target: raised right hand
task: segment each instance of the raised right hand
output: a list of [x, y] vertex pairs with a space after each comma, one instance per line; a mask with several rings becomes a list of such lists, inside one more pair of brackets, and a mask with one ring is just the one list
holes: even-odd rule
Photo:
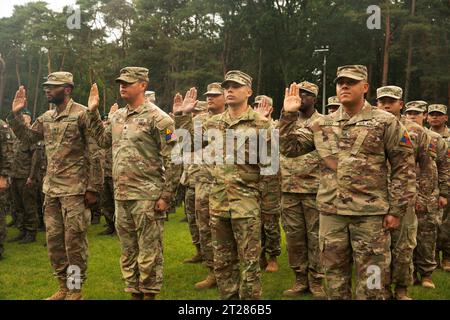
[[12, 112], [15, 114], [19, 112], [24, 108], [25, 108], [27, 104], [26, 95], [26, 91], [24, 87], [25, 86], [20, 86], [18, 90], [15, 95], [12, 105]]
[[94, 83], [91, 87], [90, 93], [88, 101], [88, 109], [90, 112], [94, 112], [98, 109], [99, 105], [99, 95], [98, 88], [96, 83]]
[[285, 112], [297, 112], [300, 110], [301, 104], [301, 99], [298, 86], [295, 82], [291, 84], [289, 88], [286, 88], [285, 92], [285, 96], [283, 108]]

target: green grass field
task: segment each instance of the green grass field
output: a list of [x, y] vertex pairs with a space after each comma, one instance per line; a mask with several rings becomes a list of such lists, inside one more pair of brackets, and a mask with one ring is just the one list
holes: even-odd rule
[[[52, 275], [52, 271], [44, 244], [44, 233], [40, 232], [36, 243], [25, 245], [14, 243], [5, 243], [5, 250], [4, 259], [0, 261], [0, 300], [42, 299], [57, 291], [57, 283]], [[180, 221], [184, 216], [180, 208], [176, 214], [170, 214], [170, 221], [165, 223], [164, 246], [164, 281], [163, 290], [157, 299], [218, 299], [217, 289], [199, 291], [194, 288], [194, 283], [203, 279], [207, 273], [207, 269], [198, 264], [182, 264], [183, 260], [193, 255], [195, 250], [191, 242], [187, 223]], [[89, 227], [89, 248], [88, 279], [83, 289], [84, 298], [97, 300], [108, 299], [118, 300], [129, 299], [129, 295], [123, 292], [123, 285], [119, 265], [120, 248], [118, 238], [114, 236], [98, 236], [97, 233], [103, 230], [103, 219], [101, 224]], [[263, 273], [263, 299], [283, 299], [282, 292], [293, 284], [293, 274], [288, 266], [284, 240], [282, 245], [283, 251], [279, 260], [280, 266], [279, 272], [272, 274]], [[450, 274], [439, 270], [432, 275], [437, 288], [433, 290], [415, 287], [410, 290], [411, 296], [416, 299], [450, 299]], [[15, 229], [8, 229], [8, 239], [13, 237], [19, 232]], [[304, 295], [296, 299], [312, 299], [311, 295]]]

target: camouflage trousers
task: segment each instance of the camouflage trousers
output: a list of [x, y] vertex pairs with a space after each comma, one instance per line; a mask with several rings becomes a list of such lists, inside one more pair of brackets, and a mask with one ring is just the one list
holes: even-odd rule
[[281, 183], [280, 177], [276, 176], [269, 176], [270, 180], [264, 181], [261, 188], [261, 237], [262, 253], [263, 255], [267, 254], [272, 257], [278, 257], [281, 253], [281, 230], [280, 226], [281, 206], [281, 193], [280, 189]]
[[[450, 261], [450, 204], [448, 204], [445, 208], [444, 210], [442, 222], [439, 227], [438, 233], [438, 237], [437, 246], [439, 251], [442, 251], [442, 256], [443, 260]], [[448, 199], [449, 201], [450, 203], [450, 199]]]
[[200, 241], [199, 230], [196, 219], [195, 195], [195, 186], [187, 186], [185, 196], [185, 204], [184, 208], [188, 223], [189, 229], [191, 235], [192, 243], [197, 246], [200, 246]]
[[418, 221], [417, 240], [417, 245], [414, 251], [414, 264], [415, 272], [418, 272], [422, 277], [426, 276], [430, 276], [437, 267], [437, 263], [435, 255], [438, 229], [441, 217], [441, 213], [439, 209], [424, 213], [417, 214]]
[[355, 295], [356, 299], [385, 299], [384, 289], [390, 281], [389, 268], [391, 260], [390, 243], [390, 233], [382, 227], [384, 216], [380, 215], [374, 216], [355, 216], [329, 215], [321, 213], [319, 221], [319, 244], [321, 252], [321, 258], [325, 275], [325, 291], [329, 299], [352, 299], [351, 285], [352, 275], [352, 265], [355, 264], [356, 278], [356, 290]]
[[108, 225], [112, 228], [114, 228], [114, 215], [115, 211], [114, 194], [113, 182], [112, 177], [105, 177], [104, 180], [103, 189], [101, 195], [101, 210], [103, 214]]
[[154, 207], [156, 202], [148, 200], [127, 200], [123, 201], [115, 200], [115, 224], [121, 247], [121, 251], [120, 264], [122, 275], [126, 285], [125, 292], [134, 293], [159, 293], [161, 289], [163, 281], [163, 229], [165, 214], [160, 214], [155, 212]]
[[391, 268], [391, 283], [400, 286], [407, 287], [413, 285], [413, 273], [414, 269], [413, 260], [413, 253], [417, 243], [417, 234], [418, 222], [414, 207], [409, 207], [405, 216], [401, 218], [400, 225], [396, 230], [390, 231], [391, 235], [391, 253], [392, 257]]
[[[44, 216], [46, 229], [47, 248], [51, 264], [55, 271], [54, 275], [61, 280], [67, 280], [68, 283], [75, 283], [79, 280], [83, 283], [86, 278], [88, 251], [87, 229], [90, 223], [91, 214], [89, 209], [85, 205], [85, 199], [84, 195], [80, 195], [59, 197], [53, 197], [46, 195], [44, 204], [45, 210]], [[73, 275], [70, 270], [74, 271]]]
[[0, 255], [2, 255], [4, 251], [4, 247], [3, 244], [6, 238], [7, 234], [7, 229], [6, 216], [8, 207], [7, 204], [9, 196], [9, 188], [5, 189], [0, 189]]
[[214, 256], [213, 251], [211, 231], [210, 220], [209, 199], [209, 195], [211, 188], [211, 183], [200, 182], [195, 185], [195, 207], [196, 219], [198, 227], [200, 244], [201, 249], [204, 263], [207, 268], [213, 269], [214, 265]]
[[211, 210], [211, 221], [212, 241], [214, 253], [214, 271], [221, 299], [259, 299], [262, 293], [261, 282], [261, 274], [259, 261], [261, 250], [261, 224], [259, 216], [248, 218], [239, 218], [233, 219], [216, 216]]
[[43, 192], [43, 180], [38, 180], [37, 185], [37, 202], [38, 222], [38, 226], [44, 226], [44, 203], [45, 195]]
[[31, 187], [27, 187], [26, 184], [27, 179], [15, 178], [12, 180], [11, 189], [12, 187], [13, 206], [17, 216], [17, 223], [18, 229], [24, 232], [36, 233], [38, 228], [38, 219], [37, 196], [38, 191], [36, 183]]
[[319, 213], [316, 207], [316, 194], [310, 194], [288, 193], [284, 192], [282, 196], [282, 216], [283, 228], [285, 232], [289, 265], [294, 271], [302, 276], [305, 285], [312, 281], [321, 282], [324, 276], [320, 260], [319, 241]]

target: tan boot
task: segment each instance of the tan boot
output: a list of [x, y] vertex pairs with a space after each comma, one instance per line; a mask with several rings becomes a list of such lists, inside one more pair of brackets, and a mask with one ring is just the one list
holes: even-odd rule
[[82, 295], [81, 290], [70, 290], [67, 295], [65, 299], [66, 300], [83, 300], [83, 299]]
[[422, 287], [431, 289], [435, 289], [435, 285], [432, 280], [431, 277], [427, 276], [423, 276], [425, 277], [422, 277], [422, 282], [421, 280]]
[[315, 299], [325, 299], [326, 297], [326, 296], [322, 283], [321, 279], [313, 279], [315, 280], [311, 280], [309, 285], [309, 289]]
[[444, 259], [443, 258], [441, 265], [442, 265], [442, 269], [446, 272], [450, 272], [450, 260]]
[[297, 296], [307, 291], [308, 289], [307, 281], [307, 277], [299, 273], [296, 273], [296, 280], [292, 288], [288, 289], [283, 292], [283, 296], [289, 297], [296, 296]]
[[46, 300], [65, 300], [66, 297], [69, 291], [67, 287], [67, 285], [66, 280], [59, 279], [59, 290], [51, 296], [45, 299]]
[[143, 301], [144, 300], [155, 300], [156, 295], [153, 293], [144, 293]]
[[201, 263], [203, 260], [200, 247], [198, 244], [196, 247], [197, 251], [195, 255], [192, 257], [184, 260], [183, 263], [190, 263], [194, 264], [197, 263]]
[[277, 258], [275, 257], [271, 257], [268, 259], [268, 263], [266, 268], [265, 271], [270, 273], [274, 273], [278, 271], [279, 267], [277, 262]]
[[205, 289], [209, 289], [214, 287], [217, 285], [215, 276], [213, 272], [211, 270], [210, 272], [206, 278], [202, 281], [199, 282], [195, 284], [195, 288], [200, 290]]
[[131, 293], [131, 299], [129, 300], [143, 300], [144, 294], [142, 293]]
[[399, 286], [397, 286], [395, 290], [395, 299], [398, 300], [413, 300], [412, 298], [408, 296], [407, 287]]

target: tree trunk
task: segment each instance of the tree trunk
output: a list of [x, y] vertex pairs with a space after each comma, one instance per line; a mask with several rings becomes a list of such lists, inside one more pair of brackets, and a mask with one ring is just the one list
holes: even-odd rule
[[3, 108], [4, 88], [5, 86], [5, 77], [6, 63], [1, 54], [0, 55], [0, 108]]
[[384, 50], [383, 63], [382, 82], [382, 86], [386, 86], [388, 81], [389, 63], [389, 58], [390, 40], [391, 36], [390, 23], [390, 18], [389, 5], [386, 1], [386, 9], [387, 15], [386, 13], [385, 36]]
[[257, 89], [256, 91], [258, 95], [260, 94], [261, 90], [261, 85], [262, 67], [262, 48], [260, 48], [259, 53], [259, 61], [258, 72]]
[[36, 119], [37, 109], [37, 105], [39, 96], [40, 88], [40, 77], [42, 70], [42, 53], [40, 53], [38, 59], [39, 59], [38, 64], [38, 71], [36, 75], [35, 90], [34, 100], [33, 105], [33, 119]]
[[[408, 50], [406, 68], [405, 82], [404, 91], [404, 95], [403, 99], [408, 102], [409, 95], [411, 76], [412, 57], [413, 43], [413, 38], [412, 34], [409, 35], [408, 44]], [[415, 16], [415, 8], [416, 0], [412, 0], [411, 7], [411, 16]]]
[[47, 55], [47, 64], [48, 74], [52, 73], [51, 57], [51, 50], [52, 49], [48, 48]]
[[16, 48], [15, 53], [15, 67], [16, 75], [18, 83], [18, 86], [21, 86], [22, 84], [20, 74], [20, 68], [19, 55], [18, 48]]

